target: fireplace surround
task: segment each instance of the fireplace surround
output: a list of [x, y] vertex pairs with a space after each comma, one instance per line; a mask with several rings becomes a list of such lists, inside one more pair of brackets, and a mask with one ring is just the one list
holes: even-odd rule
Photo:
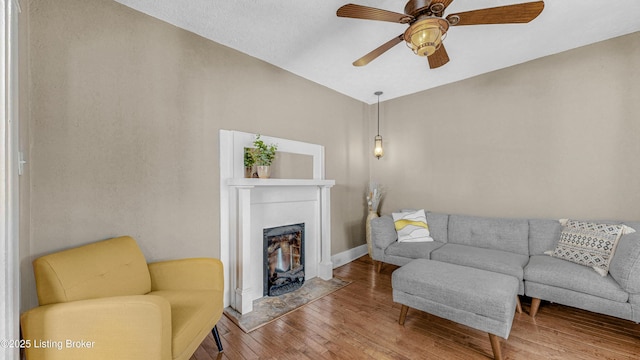
[[251, 147], [255, 134], [234, 131], [220, 130], [220, 257], [225, 266], [225, 307], [230, 307], [241, 314], [252, 312], [254, 301], [264, 296], [264, 287], [263, 234], [264, 230], [285, 224], [305, 224], [305, 238], [303, 251], [305, 256], [304, 281], [317, 277], [326, 280], [332, 279], [333, 267], [331, 256], [330, 188], [335, 185], [335, 181], [324, 179], [324, 146], [262, 135], [264, 141], [278, 144], [279, 151], [295, 154], [310, 155], [313, 160], [313, 179], [264, 179], [244, 178], [244, 147]]

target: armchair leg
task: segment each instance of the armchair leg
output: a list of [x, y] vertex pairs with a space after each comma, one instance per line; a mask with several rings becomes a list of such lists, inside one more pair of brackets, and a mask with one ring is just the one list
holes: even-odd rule
[[217, 324], [212, 330], [212, 334], [217, 346], [219, 352], [221, 352], [223, 351], [223, 347], [221, 342], [217, 327]]

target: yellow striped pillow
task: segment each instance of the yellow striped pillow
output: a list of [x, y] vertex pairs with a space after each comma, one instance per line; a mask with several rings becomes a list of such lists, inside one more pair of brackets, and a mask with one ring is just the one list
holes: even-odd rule
[[424, 209], [416, 211], [396, 213], [392, 213], [393, 221], [394, 219], [395, 228], [398, 234], [398, 242], [421, 242], [434, 241], [430, 234]]

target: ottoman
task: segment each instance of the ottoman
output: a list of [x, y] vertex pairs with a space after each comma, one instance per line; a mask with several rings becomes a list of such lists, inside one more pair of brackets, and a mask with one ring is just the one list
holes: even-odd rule
[[409, 307], [423, 311], [488, 333], [495, 359], [502, 359], [500, 341], [497, 336], [507, 339], [510, 332], [516, 307], [520, 310], [518, 295], [519, 283], [517, 278], [499, 273], [426, 259], [416, 259], [394, 271], [392, 275], [393, 301], [402, 304], [399, 324], [403, 325]]

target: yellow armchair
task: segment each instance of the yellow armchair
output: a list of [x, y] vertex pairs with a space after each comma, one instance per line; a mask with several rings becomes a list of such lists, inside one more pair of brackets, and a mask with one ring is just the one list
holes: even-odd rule
[[188, 360], [208, 334], [212, 332], [220, 352], [222, 348], [216, 325], [223, 312], [223, 267], [219, 259], [199, 258], [164, 261], [148, 264], [134, 239], [126, 236], [107, 240], [44, 256], [33, 261], [39, 305], [21, 315], [21, 324], [27, 360], [124, 359]]

